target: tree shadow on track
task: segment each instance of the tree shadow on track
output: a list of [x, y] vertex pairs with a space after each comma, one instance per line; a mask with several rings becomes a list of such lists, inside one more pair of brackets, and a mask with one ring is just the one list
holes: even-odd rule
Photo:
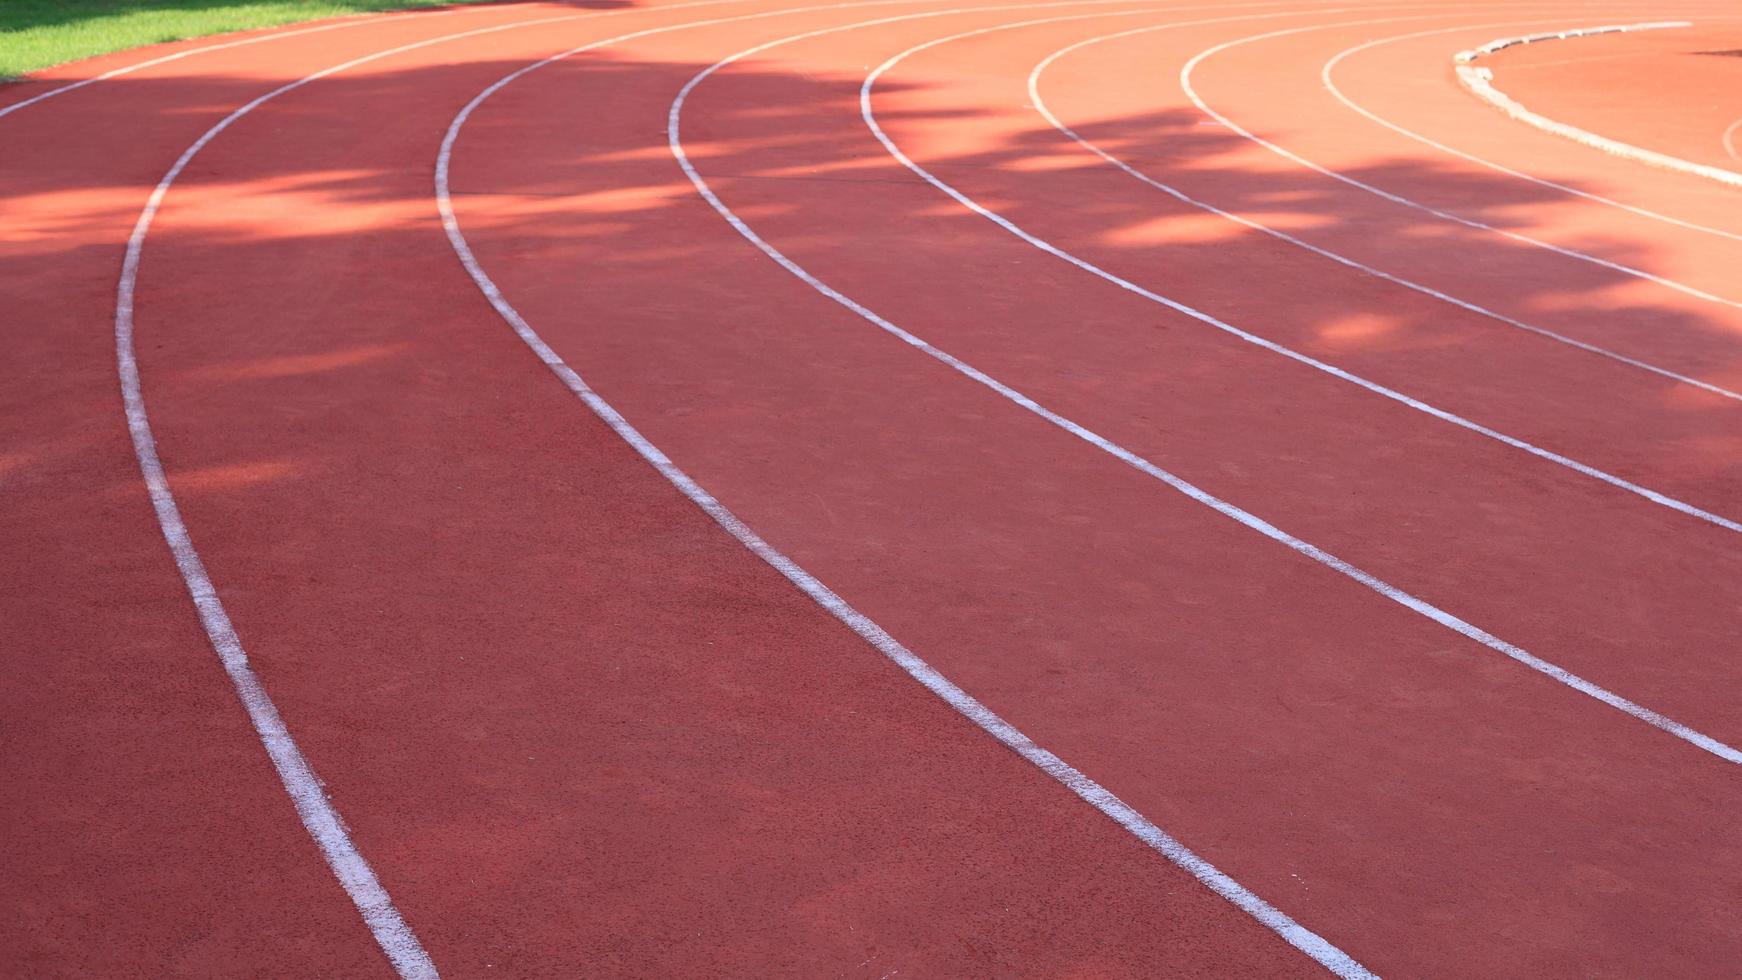
[[[431, 204], [432, 163], [444, 126], [470, 95], [521, 63], [477, 63], [326, 79], [262, 109], [215, 140], [171, 192], [145, 251], [137, 313], [145, 398], [188, 523], [259, 666], [338, 799], [376, 801], [359, 827], [417, 914], [472, 924], [470, 955], [511, 973], [743, 971], [883, 975], [893, 946], [912, 973], [1150, 974], [1204, 953], [1203, 972], [1233, 975], [1168, 915], [1105, 916], [1106, 907], [1166, 908], [1173, 899], [1121, 870], [1071, 865], [1068, 846], [1012, 856], [1003, 842], [1023, 832], [1006, 808], [927, 796], [931, 741], [962, 741], [955, 718], [913, 732], [878, 670], [817, 671], [819, 616], [701, 520], [672, 521], [672, 492], [551, 380], [463, 276]], [[555, 347], [684, 464], [744, 475], [807, 525], [838, 528], [842, 565], [864, 560], [896, 580], [935, 549], [985, 554], [914, 619], [957, 618], [1042, 691], [1052, 662], [1118, 677], [1185, 731], [1215, 731], [1228, 704], [1292, 703], [1312, 664], [1277, 661], [1244, 673], [1182, 641], [1158, 652], [1134, 616], [1214, 561], [1177, 552], [1157, 561], [1143, 536], [1063, 509], [1035, 517], [1035, 529], [1080, 519], [1124, 581], [1026, 573], [1055, 561], [911, 505], [973, 489], [986, 448], [955, 454], [942, 475], [927, 452], [1010, 407], [957, 404], [917, 420], [890, 399], [962, 383], [814, 293], [748, 246], [697, 196], [665, 147], [665, 107], [703, 63], [592, 58], [552, 66], [489, 101], [465, 131], [454, 164], [456, 206], [480, 260]], [[1159, 443], [1166, 463], [1230, 496], [1257, 497], [1276, 472], [1311, 473], [1324, 525], [1400, 527], [1429, 563], [1482, 534], [1433, 530], [1438, 498], [1362, 497], [1379, 468], [1405, 469], [1409, 449], [1446, 437], [1420, 419], [1333, 431], [1343, 388], [1044, 256], [967, 212], [886, 157], [858, 123], [858, 79], [733, 68], [698, 93], [683, 132], [696, 164], [741, 215], [818, 276], [903, 326], [1101, 429]], [[1201, 310], [1485, 418], [1537, 390], [1564, 402], [1558, 433], [1590, 432], [1662, 488], [1738, 499], [1733, 408], [1651, 382], [1593, 388], [1567, 380], [1585, 356], [1366, 278], [1143, 188], [1036, 122], [925, 163], [1026, 229]], [[0, 175], [25, 217], [4, 248], [14, 374], [1, 403], [17, 521], [48, 530], [88, 520], [92, 495], [118, 524], [149, 526], [114, 392], [111, 314], [120, 243], [162, 167], [225, 109], [259, 92], [259, 80], [114, 82], [161, 113], [104, 115]], [[1199, 182], [1216, 205], [1405, 266], [1460, 264], [1522, 316], [1611, 323], [1738, 367], [1734, 323], [1637, 296], [1631, 279], [1444, 224], [1284, 169], [1227, 166], [1241, 140], [1182, 111], [1082, 126], [1083, 134], [1159, 177]], [[1315, 782], [1345, 788], [1350, 807], [1392, 812], [1420, 802], [1372, 781], [1331, 732], [1387, 730], [1434, 708], [1375, 700], [1353, 681], [1343, 694], [1234, 740], [1199, 739], [1180, 805], [1217, 797], [1211, 770], [1317, 835], [1332, 833], [1286, 801]], [[1467, 171], [1381, 159], [1350, 175], [1383, 186], [1434, 185], [1502, 224], [1560, 200], [1546, 189]], [[931, 145], [983, 118], [922, 105], [918, 85], [879, 89], [883, 124], [906, 144]], [[92, 560], [36, 532], [37, 586], [72, 592]], [[1554, 589], [1556, 551], [1520, 529], [1519, 571]], [[1506, 473], [1451, 471], [1455, 497], [1517, 486]], [[117, 181], [103, 138], [151, 136]], [[1583, 242], [1614, 262], [1651, 264], [1648, 243]], [[526, 937], [523, 909], [555, 910], [566, 938]], [[1431, 840], [1452, 818], [1425, 809], [1414, 820]], [[1093, 717], [1088, 693], [1057, 690], [1056, 701]], [[1529, 470], [1542, 495], [1565, 491], [1557, 472]], [[66, 616], [23, 600], [46, 634]], [[44, 869], [29, 877], [52, 910], [57, 887]], [[1469, 760], [1448, 759], [1447, 778], [1472, 776]], [[42, 704], [11, 718], [53, 725]], [[1500, 574], [1477, 560], [1446, 574]], [[1135, 743], [1176, 744], [1144, 727]]]

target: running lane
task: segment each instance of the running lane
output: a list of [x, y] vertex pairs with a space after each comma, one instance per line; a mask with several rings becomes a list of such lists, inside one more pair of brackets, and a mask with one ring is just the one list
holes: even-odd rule
[[[479, 36], [401, 53], [291, 91], [242, 117], [201, 152], [169, 193], [144, 245], [135, 317], [145, 400], [184, 518], [257, 669], [362, 850], [437, 964], [448, 976], [748, 973], [883, 975], [1318, 975], [1317, 966], [952, 712], [730, 539], [577, 404], [506, 328], [460, 269], [430, 205], [430, 162], [452, 115], [476, 92], [515, 66], [585, 41], [709, 17], [777, 13], [781, 4], [738, 3], [646, 11]], [[38, 281], [91, 307], [35, 341], [21, 400], [88, 397], [89, 472], [40, 473], [41, 546], [66, 556], [68, 582], [127, 541], [100, 510], [129, 508], [138, 552], [115, 579], [153, 582], [131, 624], [92, 593], [89, 632], [72, 638], [119, 715], [89, 726], [112, 739], [127, 719], [158, 718], [153, 740], [124, 729], [147, 779], [73, 766], [39, 791], [64, 802], [58, 828], [36, 809], [22, 816], [42, 884], [18, 927], [34, 973], [81, 972], [67, 945], [100, 948], [107, 972], [222, 973], [258, 949], [260, 971], [365, 976], [388, 970], [292, 815], [215, 664], [144, 504], [114, 392], [110, 308], [118, 249], [142, 194], [115, 200], [116, 227], [92, 225], [85, 281]], [[742, 44], [859, 16], [838, 10], [713, 25], [550, 73], [622, 85], [585, 101], [610, 129], [654, 128], [633, 98], [649, 82], [676, 82]], [[120, 948], [86, 931], [49, 943], [78, 896], [53, 875], [83, 839], [113, 834], [74, 792], [119, 795], [156, 824], [132, 822], [129, 845], [144, 854], [184, 847], [115, 881], [92, 861], [81, 886], [95, 903], [138, 885], [155, 898], [84, 923], [135, 934]], [[566, 287], [577, 308], [600, 300], [630, 335], [672, 316], [660, 299], [603, 268]], [[597, 159], [587, 143], [540, 123], [534, 129], [578, 158], [669, 181], [668, 157]], [[260, 67], [263, 89], [366, 53], [310, 49]], [[128, 161], [145, 187], [236, 98], [165, 138], [158, 160]], [[177, 962], [201, 902], [241, 923], [228, 934], [198, 937], [210, 962]], [[671, 251], [661, 276], [684, 280], [684, 239], [720, 229], [709, 213], [658, 229]], [[33, 723], [60, 727], [78, 695], [44, 682]], [[181, 829], [219, 770], [223, 823]], [[479, 197], [478, 225], [511, 231], [535, 216]], [[96, 86], [63, 100], [60, 127], [77, 123], [71, 99], [88, 96], [94, 114], [118, 109]], [[384, 31], [356, 34], [383, 50], [414, 39]], [[162, 629], [150, 662], [136, 662], [149, 626]], [[682, 313], [700, 326], [717, 311], [704, 303]], [[54, 444], [19, 440], [28, 463]], [[245, 931], [256, 919], [297, 936]], [[186, 106], [147, 104], [174, 119]]]
[[[284, 30], [246, 46], [204, 52], [44, 100], [0, 118], [0, 304], [7, 354], [0, 362], [1, 619], [6, 623], [8, 670], [0, 711], [8, 720], [1, 862], [8, 870], [0, 948], [0, 972], [20, 976], [375, 975], [386, 963], [302, 830], [194, 616], [143, 491], [116, 391], [112, 304], [123, 244], [150, 189], [183, 148], [230, 109], [309, 69], [433, 35], [532, 15], [515, 7], [383, 17], [318, 31]], [[91, 74], [226, 41], [209, 40], [59, 67], [1, 92], [10, 106]], [[222, 494], [246, 474], [183, 470], [184, 485]]]
[[[680, 173], [649, 166], [664, 152], [655, 122], [702, 58], [648, 78], [633, 68], [668, 49], [650, 43], [569, 71], [548, 68], [516, 82], [477, 111], [455, 153], [456, 205], [479, 259], [529, 321], [636, 425], [766, 536], [978, 696], [1228, 870], [1385, 974], [1709, 973], [1742, 950], [1735, 926], [1718, 912], [1737, 869], [1736, 780], [1724, 764], [1462, 640], [1171, 492], [894, 341], [767, 260], [695, 197]], [[1232, 343], [1037, 252], [918, 181], [864, 134], [857, 110], [864, 69], [922, 40], [1047, 13], [1010, 12], [909, 21], [795, 42], [732, 66], [694, 90], [680, 128], [692, 160], [731, 208], [813, 274], [951, 352], [1277, 518], [1330, 536], [1491, 614], [1519, 636], [1660, 694], [1715, 728], [1736, 724], [1720, 695], [1723, 646], [1660, 611], [1684, 599], [1639, 578], [1616, 583], [1615, 533], [1666, 569], [1734, 576], [1730, 534], [1611, 491]], [[970, 41], [906, 63], [879, 88], [879, 113], [893, 134], [995, 205], [1059, 224], [1130, 220], [1162, 207], [1155, 193], [1093, 161], [1021, 108], [1022, 79], [1040, 56], [1092, 30], [1086, 23]], [[1168, 260], [1246, 244], [1217, 223], [1179, 219]], [[1295, 265], [1254, 277], [1230, 264], [1219, 287], [1235, 300], [1309, 275]], [[1734, 614], [1721, 581], [1716, 603], [1680, 607], [1701, 621]], [[1192, 132], [1193, 151], [1234, 144], [1227, 134]], [[1233, 35], [1227, 24], [1193, 30], [1198, 48]], [[1233, 15], [1214, 9], [1149, 16], [1151, 21]], [[1599, 607], [1635, 603], [1636, 619]], [[609, 112], [587, 94], [610, 88]], [[1655, 628], [1690, 630], [1664, 643]]]

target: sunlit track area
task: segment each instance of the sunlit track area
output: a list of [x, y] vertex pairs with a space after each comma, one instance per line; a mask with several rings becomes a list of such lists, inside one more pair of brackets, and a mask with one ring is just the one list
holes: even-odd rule
[[[47, 50], [116, 50], [0, 83], [0, 613], [6, 654], [0, 977], [1495, 977], [1736, 978], [1742, 956], [1742, 122], [1742, 8], [1720, 0], [534, 0], [384, 11], [371, 0], [265, 13], [228, 0], [31, 3], [0, 17], [4, 64]], [[128, 47], [129, 12], [244, 32]]]

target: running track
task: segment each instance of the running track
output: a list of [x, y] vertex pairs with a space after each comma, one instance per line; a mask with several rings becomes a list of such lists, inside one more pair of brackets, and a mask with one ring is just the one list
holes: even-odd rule
[[[114, 55], [0, 90], [3, 565], [6, 901], [0, 971], [9, 975], [800, 976], [1724, 976], [1740, 961], [1742, 593], [1742, 197], [1721, 185], [1611, 157], [1510, 120], [1458, 88], [1451, 55], [1499, 38], [1598, 25], [1688, 19], [1682, 45], [1734, 46], [1742, 21], [1722, 3], [1052, 2], [714, 0], [705, 4], [513, 4], [361, 19]], [[1485, 60], [1533, 108], [1600, 130], [1608, 117], [1572, 96], [1680, 48], [1668, 31], [1551, 42], [1598, 46], [1585, 76], [1555, 74], [1549, 42]], [[1615, 115], [1617, 137], [1718, 164], [1718, 113], [1657, 127]]]

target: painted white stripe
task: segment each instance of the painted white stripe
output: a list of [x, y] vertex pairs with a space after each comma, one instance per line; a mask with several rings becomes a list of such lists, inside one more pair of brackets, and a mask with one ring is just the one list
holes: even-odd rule
[[[436, 165], [436, 197], [446, 231], [460, 260], [491, 305], [549, 369], [599, 417], [669, 481], [719, 525], [855, 633], [965, 717], [1156, 851], [1341, 978], [1367, 978], [1376, 976], [1337, 947], [1272, 906], [1168, 834], [1124, 801], [1031, 739], [952, 682], [749, 527], [650, 442], [556, 353], [508, 301], [472, 253], [459, 225], [449, 194], [452, 150], [466, 121], [485, 100], [523, 75], [567, 56], [659, 31], [637, 33], [584, 46], [513, 72], [478, 94], [454, 119], [443, 141]], [[702, 193], [741, 231], [750, 234], [729, 211], [725, 211], [690, 166], [678, 140], [678, 122], [683, 100], [703, 78], [728, 62], [721, 62], [692, 78], [672, 106], [668, 124], [672, 149]], [[988, 7], [934, 12], [880, 19], [853, 26], [869, 26], [934, 16], [1023, 7]], [[797, 37], [830, 33], [841, 28], [830, 28]], [[1048, 3], [1029, 7], [1066, 6]]]
[[[482, 9], [478, 7], [459, 7], [424, 11], [408, 11], [397, 14], [353, 14], [339, 22], [277, 32], [189, 49], [124, 66], [54, 88], [19, 102], [0, 107], [0, 117], [100, 82], [124, 76], [141, 70], [192, 57], [259, 43], [377, 23], [384, 19], [393, 20], [445, 16]], [[510, 8], [517, 5], [502, 5]]]
[[1529, 323], [1453, 296], [1433, 288], [1375, 268], [1272, 227], [1225, 210], [1190, 195], [1143, 172], [1086, 138], [1062, 121], [1050, 110], [1041, 94], [1039, 81], [1044, 72], [1062, 57], [1102, 42], [1156, 31], [1156, 27], [1143, 27], [1087, 39], [1053, 52], [1035, 66], [1026, 81], [1030, 100], [1039, 114], [1063, 134], [1090, 152], [1140, 181], [1183, 202], [1366, 274], [1409, 289], [1498, 322], [1682, 383], [1731, 399], [1742, 400], [1740, 393], [1633, 358]]
[[1305, 168], [1393, 203], [1452, 222], [1649, 282], [1710, 302], [1741, 309], [1742, 303], [1621, 263], [1552, 243], [1421, 203], [1346, 174], [1320, 165], [1253, 133], [1207, 104], [1192, 85], [1192, 75], [1206, 59], [1236, 47], [1284, 36], [1335, 27], [1358, 26], [1353, 24], [1311, 26], [1267, 33], [1233, 40], [1212, 47], [1193, 57], [1180, 71], [1180, 85], [1199, 109], [1233, 132]]
[[[128, 240], [117, 291], [115, 330], [118, 371], [130, 436], [157, 519], [209, 639], [248, 714], [304, 826], [399, 975], [410, 980], [435, 980], [440, 974], [346, 830], [342, 820], [249, 663], [242, 644], [205, 569], [178, 508], [149, 423], [134, 346], [134, 299], [146, 235], [171, 186], [200, 151], [225, 129], [265, 103], [319, 79], [387, 57], [438, 44], [503, 31], [635, 12], [623, 10], [547, 17], [475, 29], [402, 45], [339, 64], [276, 88], [234, 110], [189, 146], [154, 188]], [[741, 0], [702, 0], [670, 8], [713, 5]]]
[[[1503, 24], [1484, 24], [1422, 32], [1370, 41], [1341, 51], [1321, 68], [1321, 83], [1338, 101], [1353, 111], [1389, 130], [1445, 153], [1531, 183], [1675, 226], [1742, 242], [1741, 234], [1674, 217], [1510, 168], [1444, 144], [1385, 119], [1356, 103], [1337, 87], [1333, 79], [1334, 70], [1344, 59], [1372, 48], [1419, 38], [1488, 27], [1507, 26]], [[1465, 51], [1455, 57], [1460, 61], [1474, 57], [1476, 52]], [[1685, 21], [1674, 24], [1655, 24], [1651, 27], [1683, 26]]]
[[1742, 152], [1739, 152], [1735, 140], [1738, 132], [1742, 130], [1742, 118], [1730, 123], [1721, 136], [1721, 142], [1727, 154], [1734, 159], [1742, 161]]
[[[1516, 44], [1543, 39], [1539, 37], [1506, 39], [1485, 45], [1473, 52], [1464, 52], [1456, 56], [1456, 74], [1463, 86], [1478, 98], [1499, 109], [1513, 119], [1547, 132], [1621, 158], [1710, 180], [1733, 187], [1742, 187], [1742, 173], [1690, 161], [1618, 141], [1554, 120], [1528, 109], [1492, 85], [1492, 72], [1486, 69], [1470, 67], [1467, 63], [1486, 53]], [[1591, 28], [1564, 31], [1547, 37], [1554, 38], [1569, 38], [1609, 33], [1693, 26], [1686, 22], [1674, 22]]]
[[[702, 197], [747, 240], [802, 282], [886, 332], [1030, 412], [1202, 504], [1343, 575], [1394, 602], [1514, 660], [1543, 675], [1731, 763], [1742, 763], [1741, 751], [1627, 699], [1532, 654], [1374, 576], [1163, 469], [1135, 453], [1042, 406], [1033, 399], [898, 326], [820, 280], [763, 239], [719, 198], [688, 158], [681, 143], [681, 110], [690, 93], [710, 76], [734, 62], [787, 43], [885, 22], [876, 21], [815, 31], [748, 48], [703, 70], [686, 84], [672, 105], [668, 126], [671, 150]], [[912, 48], [892, 58], [868, 75], [861, 89], [861, 113], [866, 124], [897, 160], [963, 205], [1019, 234], [1014, 226], [976, 204], [907, 158], [880, 128], [872, 111], [872, 92], [877, 78], [900, 60], [920, 50], [981, 32], [965, 32]], [[1036, 246], [1065, 256], [1045, 244]], [[1197, 22], [1182, 22], [1174, 26], [1189, 26]]]

